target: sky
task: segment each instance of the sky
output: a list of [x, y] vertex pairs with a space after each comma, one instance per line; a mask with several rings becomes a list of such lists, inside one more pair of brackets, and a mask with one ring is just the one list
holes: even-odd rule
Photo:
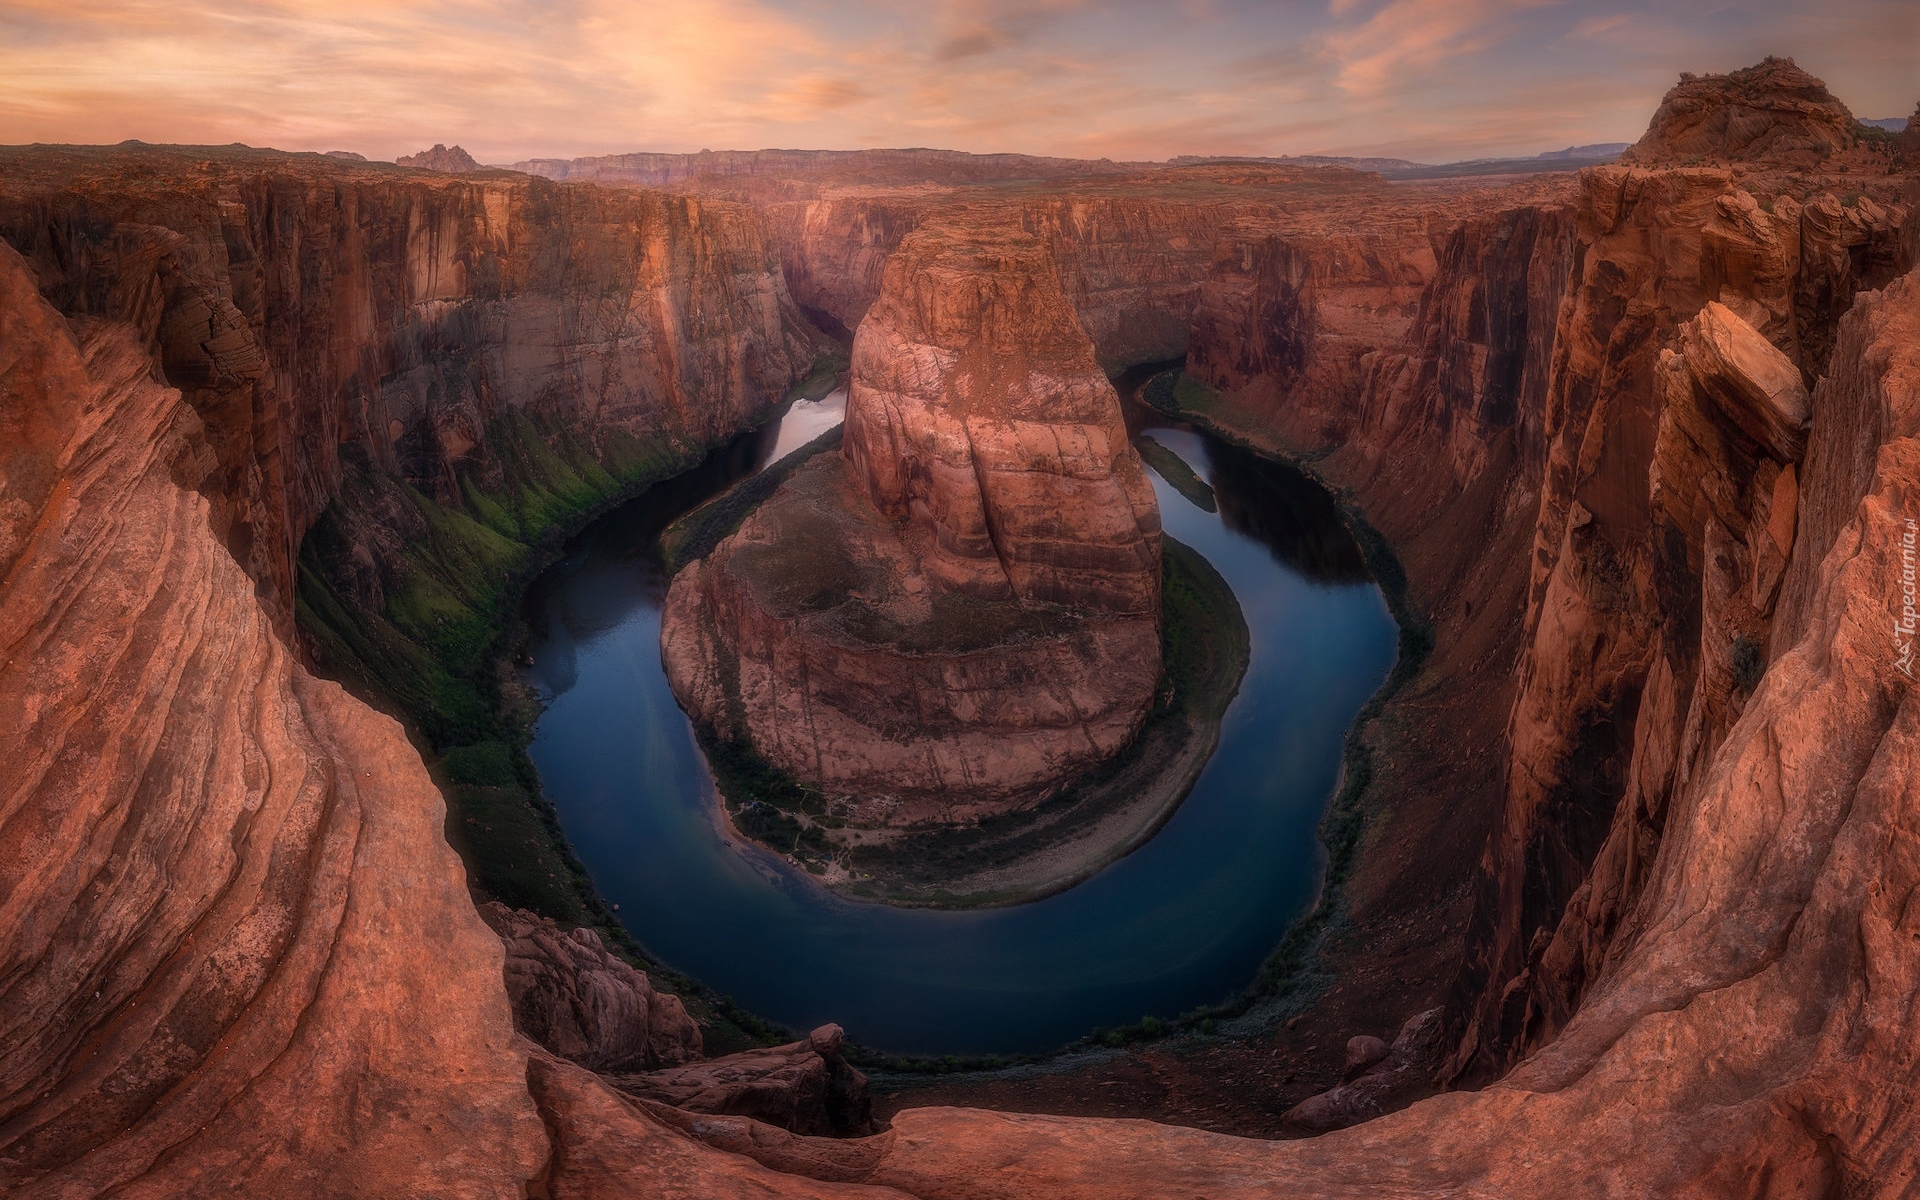
[[918, 146], [1152, 161], [1180, 154], [1365, 154], [1445, 161], [1636, 139], [1677, 74], [1733, 70], [1771, 54], [1792, 55], [1862, 117], [1907, 116], [1920, 96], [1920, 4], [1910, 0], [1718, 0], [1559, 2], [1555, 0], [1121, 0], [1114, 2], [963, 0], [881, 3], [870, 0], [261, 0], [0, 0], [0, 142], [237, 142], [290, 150], [349, 149], [383, 160], [439, 142], [462, 145], [485, 163], [651, 150]]

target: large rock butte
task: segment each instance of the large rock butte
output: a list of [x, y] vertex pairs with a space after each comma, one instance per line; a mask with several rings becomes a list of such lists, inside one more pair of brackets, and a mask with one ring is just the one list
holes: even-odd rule
[[1063, 293], [1045, 245], [1017, 231], [927, 229], [906, 238], [856, 339], [843, 455], [826, 454], [804, 467], [735, 534], [676, 578], [668, 595], [661, 642], [670, 680], [688, 711], [724, 739], [744, 738], [793, 775], [867, 801], [860, 816], [893, 822], [962, 818], [1032, 802], [1121, 748], [1141, 726], [1159, 681], [1160, 519], [1150, 484], [1127, 438], [1117, 399]]

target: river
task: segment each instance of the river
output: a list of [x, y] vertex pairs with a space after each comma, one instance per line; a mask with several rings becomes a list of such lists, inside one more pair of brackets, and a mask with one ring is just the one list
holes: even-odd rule
[[529, 750], [575, 850], [635, 937], [654, 955], [769, 1018], [802, 1030], [832, 1019], [865, 1045], [902, 1054], [1006, 1054], [1050, 1050], [1099, 1027], [1176, 1015], [1241, 989], [1313, 898], [1323, 859], [1316, 826], [1338, 779], [1345, 729], [1394, 663], [1397, 631], [1328, 495], [1300, 474], [1129, 405], [1129, 425], [1175, 452], [1216, 489], [1219, 513], [1207, 513], [1151, 472], [1167, 533], [1202, 553], [1233, 587], [1251, 630], [1251, 662], [1216, 751], [1186, 802], [1149, 843], [1081, 885], [1030, 905], [960, 912], [903, 909], [840, 899], [773, 854], [723, 833], [700, 751], [659, 664], [660, 614], [665, 585], [656, 539], [672, 518], [833, 425], [845, 407], [843, 392], [822, 401], [797, 403], [780, 422], [735, 441], [688, 475], [657, 487], [588, 528], [527, 594], [531, 683], [547, 703]]

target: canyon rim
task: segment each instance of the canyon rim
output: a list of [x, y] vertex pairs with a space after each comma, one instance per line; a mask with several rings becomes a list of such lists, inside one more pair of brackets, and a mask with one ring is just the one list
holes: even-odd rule
[[[403, 158], [150, 143], [0, 145], [0, 893], [0, 1190], [11, 1196], [916, 1197], [1903, 1197], [1920, 1193], [1920, 702], [1913, 689], [1915, 523], [1920, 503], [1920, 133], [1859, 114], [1790, 58], [1674, 83], [1635, 143], [1433, 165], [1377, 155], [1086, 157], [878, 149], [496, 156], [462, 124]], [[776, 899], [837, 887], [780, 936], [868, 913], [982, 940], [1170, 836], [1221, 748], [1309, 740], [1332, 765], [1303, 808], [1311, 897], [1211, 1001], [1093, 1030], [1057, 1054], [891, 1055], [832, 1012], [786, 1030], [653, 953], [587, 865], [531, 749], [568, 663], [531, 661], [528, 595], [611, 543], [608, 595], [657, 615], [647, 659], [680, 703], [630, 741], [692, 746], [712, 789], [678, 798], [724, 868]], [[1396, 654], [1349, 725], [1289, 725], [1262, 680], [1312, 666], [1300, 597], [1339, 588], [1392, 615]], [[1051, 18], [952, 30], [931, 59], [951, 71], [1050, 34]], [[845, 426], [769, 463], [772, 423], [844, 394]], [[779, 103], [829, 114], [870, 103], [853, 84], [810, 76]], [[577, 650], [627, 620], [613, 600], [556, 616]], [[1217, 551], [1229, 537], [1278, 568], [1261, 595]], [[817, 943], [795, 939], [765, 965], [804, 981]], [[1385, 86], [1363, 59], [1329, 88]], [[1209, 824], [1215, 844], [1264, 834]]]

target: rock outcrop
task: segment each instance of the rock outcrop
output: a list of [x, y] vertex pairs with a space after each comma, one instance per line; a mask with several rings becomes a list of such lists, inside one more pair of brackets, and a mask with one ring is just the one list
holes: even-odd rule
[[1347, 1044], [1342, 1084], [1299, 1103], [1287, 1112], [1284, 1120], [1294, 1129], [1317, 1134], [1371, 1120], [1426, 1095], [1431, 1089], [1432, 1062], [1443, 1038], [1443, 1011], [1432, 1008], [1409, 1019], [1391, 1044], [1370, 1035], [1355, 1036]]
[[799, 1135], [857, 1137], [874, 1133], [868, 1079], [843, 1057], [844, 1033], [839, 1026], [830, 1024], [814, 1030], [806, 1039], [782, 1046], [751, 1050], [687, 1065], [640, 1074], [614, 1074], [612, 1082], [624, 1092], [690, 1113], [746, 1117]]
[[1019, 232], [927, 229], [912, 235], [889, 267], [887, 286], [856, 337], [844, 456], [824, 455], [800, 470], [738, 532], [674, 580], [663, 617], [662, 649], [670, 680], [686, 709], [723, 739], [745, 739], [776, 766], [857, 801], [860, 819], [891, 823], [958, 819], [1031, 803], [1123, 746], [1143, 722], [1159, 677], [1159, 522], [1152, 490], [1125, 433], [1116, 397], [1062, 293], [1044, 246]]
[[853, 1182], [922, 1198], [1221, 1196], [1502, 1196], [1624, 1195], [1789, 1197], [1831, 1194], [1904, 1197], [1920, 1174], [1920, 1135], [1909, 1091], [1920, 1076], [1920, 934], [1909, 899], [1920, 886], [1920, 842], [1909, 816], [1919, 802], [1920, 698], [1895, 657], [1888, 601], [1920, 539], [1911, 509], [1920, 473], [1920, 274], [1860, 300], [1838, 328], [1836, 370], [1813, 391], [1800, 528], [1775, 624], [1772, 663], [1715, 748], [1670, 796], [1659, 854], [1635, 907], [1634, 929], [1556, 1039], [1493, 1087], [1428, 1099], [1398, 1113], [1305, 1141], [1274, 1144], [1136, 1123], [942, 1109], [909, 1109], [868, 1142], [807, 1144], [730, 1125], [712, 1130], [713, 1144], [830, 1185]]
[[472, 172], [485, 169], [461, 147], [457, 145], [450, 148], [437, 142], [432, 148], [411, 155], [401, 156], [395, 160], [397, 166], [450, 173]]
[[406, 1194], [430, 1177], [458, 1196], [516, 1196], [547, 1155], [500, 982], [500, 944], [478, 919], [440, 830], [443, 802], [400, 726], [300, 668], [246, 575], [215, 535], [202, 487], [218, 468], [200, 419], [179, 392], [154, 382], [148, 348], [127, 324], [82, 321], [77, 334], [43, 301], [21, 256], [0, 244], [0, 457], [0, 643], [0, 912], [0, 1189], [14, 1198], [124, 1194]]
[[505, 982], [517, 1030], [550, 1052], [598, 1072], [632, 1072], [675, 1066], [700, 1059], [703, 1051], [701, 1033], [677, 996], [654, 989], [647, 975], [610, 953], [595, 931], [582, 927], [563, 933], [553, 921], [491, 901], [480, 906], [480, 915], [501, 939], [506, 949]]
[[1622, 162], [1643, 166], [1743, 162], [1790, 168], [1815, 168], [1835, 154], [1852, 148], [1858, 140], [1853, 114], [1820, 81], [1796, 66], [1792, 59], [1769, 57], [1757, 65], [1723, 75], [1683, 74], [1679, 83], [1667, 93], [1642, 139], [1624, 153]]
[[928, 228], [906, 241], [856, 339], [844, 451], [854, 478], [877, 511], [908, 526], [908, 538], [927, 575], [939, 586], [971, 596], [1065, 606], [1115, 616], [1154, 615], [1159, 603], [1158, 510], [1142, 464], [1131, 450], [1113, 388], [1100, 371], [1041, 245], [1025, 234]]
[[1545, 422], [1549, 445], [1536, 531], [1519, 687], [1510, 718], [1502, 825], [1490, 842], [1465, 985], [1474, 995], [1456, 1070], [1492, 1076], [1556, 1035], [1623, 940], [1659, 852], [1674, 793], [1700, 777], [1766, 664], [1779, 656], [1774, 603], [1795, 538], [1813, 348], [1832, 343], [1831, 304], [1805, 305], [1798, 298], [1826, 294], [1850, 304], [1854, 288], [1879, 282], [1808, 248], [1825, 201], [1773, 198], [1770, 215], [1723, 170], [1599, 168], [1586, 177], [1580, 218], [1581, 270], [1561, 315]]

